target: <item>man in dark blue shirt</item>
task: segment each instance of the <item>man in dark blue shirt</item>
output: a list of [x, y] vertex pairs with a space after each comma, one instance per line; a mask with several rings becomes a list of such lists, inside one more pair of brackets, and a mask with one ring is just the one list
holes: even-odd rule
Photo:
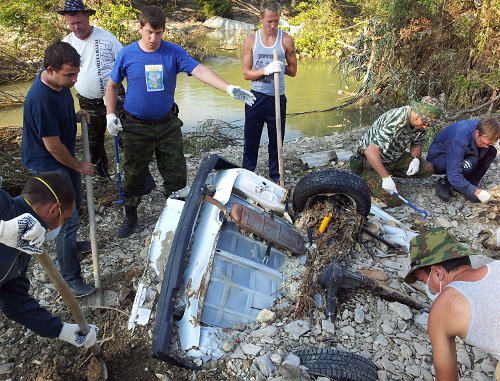
[[496, 119], [488, 118], [479, 120], [463, 120], [450, 125], [437, 134], [428, 150], [427, 160], [432, 163], [436, 174], [446, 174], [444, 178], [438, 180], [435, 186], [437, 195], [444, 201], [449, 201], [455, 190], [462, 194], [469, 201], [478, 203], [490, 201], [491, 195], [486, 190], [478, 188], [480, 182], [489, 167], [497, 155], [497, 151], [494, 145], [500, 137], [500, 124]]
[[74, 157], [77, 125], [77, 121], [83, 116], [90, 120], [88, 112], [81, 110], [75, 113], [73, 98], [69, 89], [76, 83], [78, 74], [80, 70], [80, 57], [76, 50], [69, 44], [64, 42], [57, 42], [46, 48], [44, 56], [44, 68], [37, 76], [25, 99], [23, 119], [22, 162], [33, 174], [39, 174], [45, 172], [56, 172], [61, 174], [72, 183], [76, 196], [76, 205], [72, 215], [63, 225], [56, 241], [56, 253], [62, 275], [76, 297], [84, 296], [94, 292], [95, 288], [83, 282], [80, 265], [77, 253], [90, 250], [90, 243], [86, 241], [87, 250], [79, 249], [77, 243], [77, 232], [80, 225], [78, 211], [81, 204], [81, 174], [88, 175], [93, 175], [94, 167], [93, 163], [78, 160]]

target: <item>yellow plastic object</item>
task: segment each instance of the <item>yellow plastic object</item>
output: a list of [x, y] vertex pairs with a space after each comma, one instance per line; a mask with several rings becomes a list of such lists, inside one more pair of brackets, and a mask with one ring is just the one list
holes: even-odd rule
[[324, 218], [318, 230], [320, 234], [323, 234], [328, 226], [332, 217], [333, 214], [331, 213], [329, 213], [327, 217]]

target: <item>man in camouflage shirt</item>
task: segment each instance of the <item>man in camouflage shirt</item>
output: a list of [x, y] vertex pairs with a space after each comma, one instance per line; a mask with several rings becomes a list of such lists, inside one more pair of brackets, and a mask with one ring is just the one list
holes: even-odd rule
[[[422, 146], [425, 140], [425, 129], [434, 121], [438, 119], [442, 111], [440, 104], [436, 99], [426, 96], [419, 102], [411, 102], [411, 105], [390, 110], [381, 115], [370, 127], [358, 142], [358, 146], [365, 156], [362, 173], [360, 174], [369, 186], [373, 197], [378, 198], [389, 206], [401, 205], [402, 201], [393, 194], [398, 192], [392, 176], [421, 178], [430, 176], [433, 172], [432, 164], [421, 158], [422, 152]], [[405, 151], [410, 145], [410, 152]]]

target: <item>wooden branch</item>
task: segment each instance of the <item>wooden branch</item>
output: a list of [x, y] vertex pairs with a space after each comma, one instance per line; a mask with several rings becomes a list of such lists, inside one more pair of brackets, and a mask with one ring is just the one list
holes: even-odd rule
[[468, 113], [476, 112], [484, 107], [493, 103], [500, 99], [500, 95], [499, 95], [484, 103], [483, 104], [471, 109], [469, 109], [463, 110], [451, 116], [445, 116], [444, 119], [446, 121], [455, 121], [459, 119], [461, 115]]

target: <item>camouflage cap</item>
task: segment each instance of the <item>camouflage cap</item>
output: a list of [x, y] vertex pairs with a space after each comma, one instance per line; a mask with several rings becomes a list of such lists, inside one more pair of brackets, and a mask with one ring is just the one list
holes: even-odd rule
[[417, 113], [425, 122], [431, 123], [439, 119], [440, 116], [443, 111], [441, 106], [438, 100], [429, 96], [424, 96], [420, 102], [411, 101], [411, 106], [413, 111]]
[[405, 278], [405, 282], [409, 283], [413, 283], [417, 280], [414, 273], [419, 268], [439, 263], [450, 259], [479, 254], [479, 250], [467, 248], [460, 244], [458, 240], [451, 234], [443, 228], [439, 227], [428, 231], [413, 238], [410, 242], [410, 270]]

